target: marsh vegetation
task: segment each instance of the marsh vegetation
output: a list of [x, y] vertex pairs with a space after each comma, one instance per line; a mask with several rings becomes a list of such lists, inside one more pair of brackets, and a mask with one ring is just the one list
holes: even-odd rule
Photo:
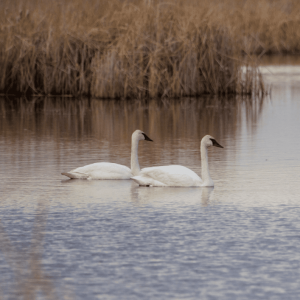
[[103, 98], [127, 98], [196, 96], [202, 94], [255, 94], [264, 92], [263, 82], [257, 68], [257, 57], [267, 53], [294, 53], [299, 52], [300, 4], [292, 0], [281, 0], [275, 1], [265, 0], [244, 1], [240, 0], [188, 1], [173, 0], [167, 1], [116, 1], [91, 0], [87, 2], [82, 0], [70, 1], [5, 0], [0, 3], [0, 92], [5, 93], [21, 93], [53, 95], [87, 95]]
[[22, 93], [52, 95], [87, 95], [103, 98], [127, 98], [196, 96], [202, 94], [255, 94], [264, 92], [263, 82], [257, 68], [257, 57], [267, 53], [298, 53], [300, 46], [300, 4], [293, 0], [263, 1], [222, 0], [209, 1], [205, 0], [197, 1], [190, 0], [150, 1], [141, 0], [129, 1], [111, 0], [69, 1], [5, 0], [0, 3], [0, 92], [5, 93]]

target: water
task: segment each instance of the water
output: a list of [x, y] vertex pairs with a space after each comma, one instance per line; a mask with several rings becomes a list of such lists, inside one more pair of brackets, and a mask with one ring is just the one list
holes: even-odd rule
[[[272, 94], [264, 99], [233, 98], [229, 99], [209, 98], [139, 102], [106, 101], [62, 98], [0, 99], [0, 177], [1, 187], [0, 210], [0, 299], [245, 299], [299, 299], [300, 281], [300, 203], [299, 199], [300, 147], [299, 131], [300, 125], [300, 67], [271, 61], [265, 63], [262, 69], [267, 83], [272, 85]], [[139, 156], [141, 167], [172, 164], [182, 164], [200, 174], [199, 142], [203, 135], [210, 133], [225, 149], [212, 148], [209, 155], [210, 172], [215, 184], [215, 188], [151, 188], [139, 187], [131, 181], [91, 181], [67, 180], [60, 172], [98, 161], [110, 161], [130, 166], [130, 135], [137, 128], [145, 131], [154, 142], [140, 141]]]

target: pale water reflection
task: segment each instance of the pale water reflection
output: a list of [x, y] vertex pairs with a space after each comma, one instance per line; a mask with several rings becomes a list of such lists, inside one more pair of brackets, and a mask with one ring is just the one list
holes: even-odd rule
[[[300, 274], [300, 204], [299, 200], [300, 148], [299, 130], [300, 126], [300, 102], [298, 85], [274, 85], [270, 97], [255, 100], [238, 98], [227, 99], [209, 98], [154, 101], [106, 101], [83, 99], [42, 98], [26, 99], [0, 99], [0, 178], [1, 190], [0, 213], [0, 299], [248, 299], [298, 299], [300, 290], [299, 282]], [[133, 181], [102, 181], [68, 180], [59, 173], [73, 168], [98, 161], [109, 161], [130, 166], [130, 134], [137, 128], [144, 130], [155, 142], [140, 142], [139, 157], [141, 167], [171, 164], [182, 164], [201, 174], [199, 143], [203, 135], [211, 133], [225, 148], [209, 151], [210, 174], [215, 182], [215, 188], [152, 188], [138, 187]]]
[[182, 205], [187, 206], [185, 205], [207, 206], [210, 200], [210, 196], [214, 188], [212, 187], [206, 187], [201, 189], [197, 188], [174, 188], [168, 187], [163, 189], [155, 188], [151, 189], [144, 187], [139, 187], [135, 184], [132, 184], [131, 193], [131, 197], [132, 201], [138, 205], [142, 205], [150, 203], [153, 205], [166, 205], [166, 203], [171, 203], [173, 207], [177, 206], [181, 207]]

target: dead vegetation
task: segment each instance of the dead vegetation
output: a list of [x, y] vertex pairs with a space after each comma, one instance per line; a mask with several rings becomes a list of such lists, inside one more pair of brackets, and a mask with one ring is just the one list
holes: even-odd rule
[[244, 1], [240, 0], [164, 1], [138, 0], [134, 1], [74, 0], [55, 1], [37, 0], [24, 1], [18, 0], [5, 0], [0, 3], [0, 91], [6, 93], [22, 93], [52, 95], [88, 95], [101, 98], [127, 98], [196, 96], [203, 94], [260, 94], [265, 92], [262, 80], [257, 68], [257, 56], [269, 52], [299, 52], [300, 18], [298, 2], [290, 0], [273, 1], [267, 0]]

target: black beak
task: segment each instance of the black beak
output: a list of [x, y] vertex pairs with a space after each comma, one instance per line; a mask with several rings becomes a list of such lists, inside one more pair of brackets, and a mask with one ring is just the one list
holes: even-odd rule
[[211, 139], [211, 140], [213, 144], [213, 146], [220, 147], [221, 148], [225, 148], [219, 144], [215, 139]]
[[145, 133], [141, 133], [144, 135], [146, 141], [154, 141], [152, 140], [145, 134]]

